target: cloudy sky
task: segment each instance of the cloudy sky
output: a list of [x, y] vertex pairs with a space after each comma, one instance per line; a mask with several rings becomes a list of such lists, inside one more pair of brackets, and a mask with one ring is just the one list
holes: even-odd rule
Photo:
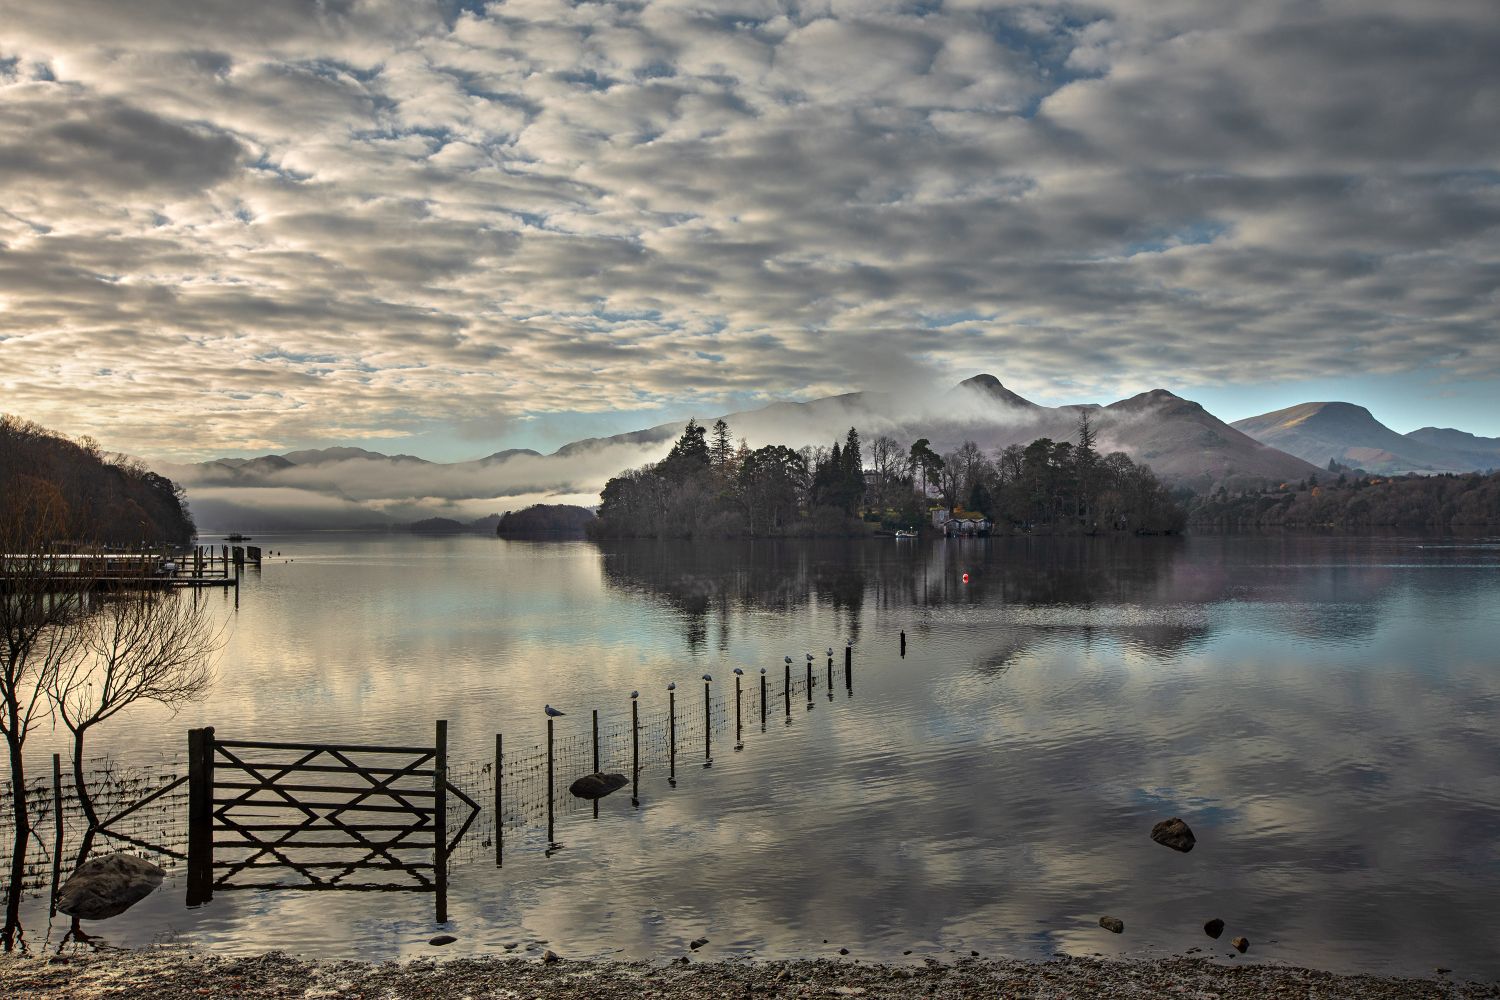
[[0, 0], [0, 409], [137, 454], [183, 459], [342, 443], [450, 460], [785, 400], [993, 373], [1038, 402], [1105, 400], [1165, 385], [1232, 419], [1310, 399], [1350, 398], [1403, 432], [1429, 423], [1500, 435], [1500, 23], [1493, 0], [1105, 0], [1077, 3], [670, 0], [608, 4], [521, 0], [487, 4], [393, 0]]

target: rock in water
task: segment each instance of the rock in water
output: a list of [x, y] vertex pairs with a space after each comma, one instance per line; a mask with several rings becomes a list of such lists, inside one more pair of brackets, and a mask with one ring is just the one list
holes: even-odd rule
[[1234, 938], [1231, 942], [1232, 946], [1240, 953], [1245, 953], [1249, 946], [1249, 940], [1242, 936]]
[[1224, 920], [1217, 918], [1207, 921], [1204, 925], [1204, 930], [1207, 935], [1214, 939], [1218, 939], [1224, 931], [1225, 925]]
[[587, 800], [597, 800], [629, 784], [629, 780], [623, 774], [598, 772], [578, 778], [570, 786], [569, 791], [573, 796]]
[[1123, 932], [1124, 928], [1124, 924], [1121, 919], [1111, 916], [1103, 916], [1099, 918], [1099, 925], [1113, 933], [1119, 934]]
[[542, 961], [546, 964], [554, 964], [561, 961], [561, 957], [550, 949], [548, 949], [543, 952]]
[[117, 853], [89, 860], [77, 868], [62, 887], [57, 903], [58, 910], [71, 916], [91, 920], [103, 920], [119, 915], [146, 897], [160, 885], [164, 876], [163, 870], [144, 859], [125, 853]]
[[1192, 850], [1196, 841], [1194, 834], [1182, 819], [1175, 817], [1156, 823], [1151, 832], [1151, 840], [1177, 851], [1185, 853]]
[[690, 942], [690, 949], [695, 951], [709, 943], [709, 939], [705, 937], [701, 937]]
[[457, 938], [454, 936], [446, 934], [440, 934], [430, 939], [429, 944], [433, 946], [444, 946], [456, 942]]

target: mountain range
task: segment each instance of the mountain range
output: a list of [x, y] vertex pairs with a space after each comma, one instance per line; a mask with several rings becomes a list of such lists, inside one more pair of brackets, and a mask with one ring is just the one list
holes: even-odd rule
[[1326, 468], [1330, 460], [1340, 465], [1381, 474], [1460, 472], [1500, 468], [1500, 438], [1486, 438], [1453, 429], [1426, 427], [1403, 435], [1380, 423], [1367, 408], [1346, 402], [1310, 402], [1233, 422], [1233, 426], [1261, 442]]
[[[1500, 465], [1500, 441], [1433, 427], [1402, 436], [1378, 423], [1364, 408], [1344, 403], [1308, 404], [1227, 424], [1196, 403], [1159, 388], [1110, 403], [1042, 406], [1008, 389], [994, 375], [982, 374], [942, 390], [904, 395], [858, 392], [801, 402], [782, 402], [723, 416], [736, 440], [743, 437], [752, 448], [767, 444], [830, 444], [855, 426], [866, 445], [880, 433], [895, 438], [903, 450], [921, 436], [940, 454], [972, 440], [987, 452], [1037, 439], [1074, 440], [1082, 411], [1090, 413], [1100, 451], [1124, 451], [1169, 482], [1202, 491], [1224, 486], [1230, 490], [1304, 479], [1325, 469], [1329, 460], [1377, 472], [1477, 469]], [[464, 520], [540, 502], [594, 505], [605, 480], [619, 471], [661, 459], [686, 422], [674, 421], [630, 432], [568, 443], [547, 456], [529, 449], [510, 449], [467, 462], [435, 463], [410, 455], [389, 455], [358, 448], [329, 448], [165, 467], [161, 470], [187, 488], [194, 515], [204, 529], [352, 528], [405, 523], [434, 516]]]

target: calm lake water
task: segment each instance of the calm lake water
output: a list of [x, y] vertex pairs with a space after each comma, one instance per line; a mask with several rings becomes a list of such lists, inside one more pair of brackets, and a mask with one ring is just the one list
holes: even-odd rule
[[[218, 593], [231, 629], [213, 695], [174, 716], [144, 707], [101, 730], [93, 747], [126, 764], [182, 754], [189, 726], [214, 725], [220, 737], [429, 744], [435, 719], [448, 719], [454, 764], [486, 797], [496, 732], [520, 759], [545, 738], [544, 703], [564, 710], [558, 737], [576, 747], [596, 707], [610, 733], [629, 723], [631, 689], [656, 719], [675, 680], [686, 718], [701, 719], [704, 671], [723, 697], [740, 665], [750, 686], [766, 666], [773, 682], [769, 726], [747, 716], [742, 750], [721, 730], [704, 769], [701, 726], [685, 734], [674, 787], [655, 762], [641, 776], [638, 806], [627, 789], [602, 801], [599, 818], [569, 802], [558, 815], [555, 849], [518, 800], [497, 869], [488, 806], [453, 862], [448, 955], [550, 947], [567, 957], [674, 958], [703, 935], [702, 958], [849, 955], [865, 959], [1072, 954], [1168, 955], [1198, 948], [1229, 961], [1231, 936], [1253, 942], [1241, 959], [1385, 973], [1500, 975], [1500, 543], [1493, 539], [1273, 537], [678, 545], [313, 535], [255, 539], [282, 554], [245, 580], [237, 611]], [[113, 945], [172, 939], [226, 953], [282, 948], [310, 955], [380, 959], [434, 954], [432, 898], [418, 894], [230, 892], [189, 910], [179, 873], [128, 916], [91, 927]], [[805, 651], [817, 654], [815, 696], [786, 716], [778, 697], [785, 654], [802, 677]], [[1184, 856], [1150, 841], [1152, 823], [1176, 814], [1193, 826], [1199, 845]], [[33, 900], [26, 908], [29, 941], [61, 934]], [[852, 691], [843, 686], [841, 647], [853, 640]], [[55, 737], [43, 731], [31, 748], [37, 773]], [[1214, 916], [1228, 924], [1218, 943], [1200, 930]], [[1104, 913], [1125, 920], [1123, 936], [1098, 928]], [[831, 689], [823, 650], [839, 652]]]

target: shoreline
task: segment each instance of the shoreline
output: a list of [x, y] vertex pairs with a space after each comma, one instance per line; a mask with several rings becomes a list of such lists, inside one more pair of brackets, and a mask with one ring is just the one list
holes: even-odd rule
[[148, 995], [163, 1000], [203, 996], [252, 998], [319, 997], [419, 1000], [547, 996], [550, 1000], [603, 1000], [642, 996], [696, 1000], [729, 1000], [741, 997], [924, 997], [953, 1000], [972, 997], [1144, 998], [1148, 997], [1341, 998], [1493, 1000], [1500, 997], [1500, 982], [1455, 981], [1441, 974], [1426, 978], [1349, 975], [1274, 964], [1235, 965], [1188, 958], [1137, 960], [1061, 957], [1045, 962], [964, 958], [948, 964], [929, 959], [923, 965], [895, 965], [844, 960], [731, 960], [697, 963], [546, 960], [531, 958], [418, 958], [399, 963], [304, 960], [279, 951], [248, 958], [222, 958], [178, 946], [134, 951], [107, 951], [58, 955], [0, 955], [0, 993], [9, 996], [86, 1000]]

